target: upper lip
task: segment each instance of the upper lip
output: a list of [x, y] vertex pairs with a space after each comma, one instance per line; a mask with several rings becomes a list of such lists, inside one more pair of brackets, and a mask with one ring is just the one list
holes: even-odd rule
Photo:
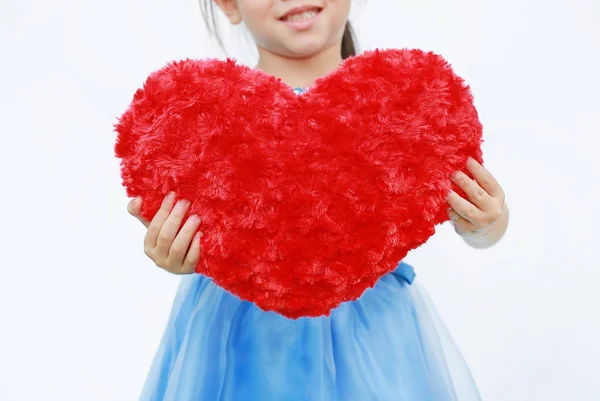
[[312, 5], [304, 5], [302, 6], [296, 7], [291, 9], [284, 14], [284, 15], [279, 18], [281, 19], [285, 18], [288, 16], [292, 14], [296, 14], [304, 12], [309, 10], [316, 9], [320, 11], [321, 7]]

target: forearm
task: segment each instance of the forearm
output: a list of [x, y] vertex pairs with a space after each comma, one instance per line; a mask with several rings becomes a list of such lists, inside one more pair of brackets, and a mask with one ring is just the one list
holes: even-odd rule
[[509, 212], [508, 207], [505, 203], [502, 215], [493, 224], [484, 230], [478, 232], [466, 234], [467, 235], [462, 236], [463, 240], [470, 246], [477, 249], [483, 249], [488, 248], [498, 243], [505, 233], [508, 227], [509, 219]]

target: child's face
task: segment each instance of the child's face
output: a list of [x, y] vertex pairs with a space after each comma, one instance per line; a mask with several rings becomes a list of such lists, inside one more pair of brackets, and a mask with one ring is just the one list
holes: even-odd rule
[[[288, 0], [215, 0], [223, 10], [233, 25], [242, 21], [252, 35], [258, 46], [268, 51], [282, 56], [295, 57], [308, 57], [340, 42], [342, 38], [345, 25], [348, 19], [351, 0], [300, 0], [296, 1]], [[307, 27], [293, 26], [291, 21], [287, 23], [281, 19], [289, 11], [297, 7], [313, 6], [319, 11], [313, 22]]]

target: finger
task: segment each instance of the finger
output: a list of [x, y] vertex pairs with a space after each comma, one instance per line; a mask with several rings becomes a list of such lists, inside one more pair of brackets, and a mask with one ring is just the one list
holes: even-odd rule
[[183, 264], [183, 274], [189, 274], [194, 273], [199, 260], [201, 255], [201, 242], [202, 232], [198, 231], [194, 236], [190, 248], [187, 253], [185, 260]]
[[453, 175], [452, 180], [454, 182], [464, 191], [470, 201], [478, 208], [483, 211], [491, 209], [495, 206], [495, 200], [474, 180], [461, 171], [458, 171]]
[[162, 227], [169, 216], [174, 204], [176, 194], [172, 192], [164, 198], [161, 206], [153, 218], [148, 227], [148, 231], [145, 237], [144, 242], [144, 249], [153, 249], [157, 246], [158, 237], [162, 228]]
[[155, 255], [163, 255], [164, 257], [168, 257], [172, 243], [180, 230], [183, 219], [189, 207], [189, 202], [183, 199], [178, 201], [161, 228], [157, 240], [155, 250]]
[[456, 232], [461, 235], [471, 232], [476, 231], [476, 228], [468, 221], [451, 209], [449, 209], [448, 213]]
[[182, 265], [183, 261], [186, 256], [190, 243], [200, 224], [200, 219], [195, 215], [191, 215], [176, 236], [172, 243], [168, 253], [169, 265], [176, 266]]
[[471, 223], [482, 219], [483, 216], [483, 212], [470, 202], [459, 195], [455, 191], [451, 191], [447, 199], [448, 204], [452, 207], [452, 209], [462, 217]]
[[467, 167], [479, 185], [490, 195], [495, 198], [500, 198], [504, 201], [504, 192], [500, 185], [490, 172], [486, 169], [478, 162], [474, 159], [470, 157], [467, 163]]
[[139, 214], [141, 214], [141, 210], [142, 200], [140, 197], [137, 197], [133, 199], [128, 203], [127, 209], [130, 214], [135, 217], [146, 227], [148, 227], [150, 223]]

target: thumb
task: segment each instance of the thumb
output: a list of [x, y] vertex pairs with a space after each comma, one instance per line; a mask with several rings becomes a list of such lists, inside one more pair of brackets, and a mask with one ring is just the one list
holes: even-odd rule
[[142, 217], [140, 216], [141, 211], [142, 201], [141, 197], [136, 197], [130, 201], [127, 207], [128, 212], [139, 220], [145, 227], [149, 227], [149, 222]]

